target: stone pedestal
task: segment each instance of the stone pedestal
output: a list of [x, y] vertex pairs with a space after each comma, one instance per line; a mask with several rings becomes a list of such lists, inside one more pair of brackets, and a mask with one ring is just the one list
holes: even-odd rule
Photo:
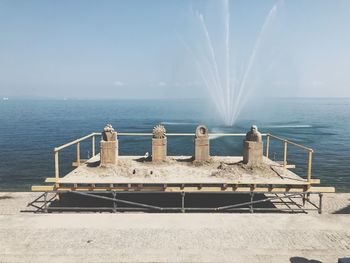
[[100, 144], [100, 149], [101, 147], [100, 154], [101, 166], [113, 165], [117, 164], [118, 150], [118, 140], [114, 140], [116, 141], [101, 141]]
[[167, 139], [165, 138], [152, 138], [152, 161], [155, 162], [161, 162], [166, 160], [167, 154]]
[[261, 164], [263, 161], [263, 144], [262, 142], [248, 141], [244, 141], [243, 144], [243, 163], [249, 165], [253, 166], [257, 166]]
[[210, 159], [209, 148], [209, 139], [208, 137], [205, 137], [201, 138], [195, 138], [195, 161], [207, 161]]
[[195, 134], [195, 161], [201, 162], [204, 161], [209, 161], [210, 157], [209, 142], [209, 136], [208, 129], [207, 127], [203, 125], [199, 125], [196, 129]]

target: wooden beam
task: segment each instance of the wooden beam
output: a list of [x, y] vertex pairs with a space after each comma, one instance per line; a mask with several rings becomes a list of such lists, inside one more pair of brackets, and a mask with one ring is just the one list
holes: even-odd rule
[[310, 184], [320, 184], [320, 179], [311, 179], [310, 182]]
[[287, 141], [284, 141], [284, 156], [283, 154], [284, 158], [283, 161], [283, 165], [286, 169], [287, 163]]
[[[54, 186], [32, 186], [32, 191], [50, 191], [65, 192], [74, 190], [75, 191], [108, 191], [112, 190], [117, 191], [149, 191], [172, 192], [232, 192], [248, 193], [250, 192], [273, 193], [300, 193], [305, 192], [305, 188], [296, 188], [291, 186], [281, 187], [241, 187], [223, 188], [219, 186], [207, 187], [202, 187], [200, 188], [191, 186], [182, 188], [183, 187], [170, 187], [164, 188], [163, 184], [158, 186], [143, 186], [140, 190], [139, 186], [123, 187], [97, 187], [99, 186], [91, 187], [60, 187], [54, 188]], [[317, 192], [326, 193], [335, 193], [335, 187], [310, 187], [306, 190], [311, 193], [319, 193]]]
[[292, 169], [296, 168], [296, 165], [294, 164], [286, 164], [285, 166], [283, 165], [284, 161], [273, 161], [281, 165], [281, 167], [283, 167], [287, 169]]
[[96, 156], [95, 155], [95, 143], [96, 145], [95, 140], [95, 135], [93, 135], [92, 138], [92, 157]]
[[59, 182], [59, 178], [53, 178], [49, 177], [45, 179], [45, 182], [48, 183], [58, 183]]
[[335, 187], [311, 187], [307, 190], [310, 192], [314, 192], [318, 193], [316, 192], [327, 193], [335, 193]]
[[80, 154], [80, 143], [79, 141], [76, 145], [76, 150], [77, 160], [76, 158], [77, 162], [76, 160], [77, 166], [80, 166], [81, 165]]
[[59, 152], [55, 150], [54, 152], [55, 168], [55, 177], [58, 178], [59, 178]]
[[72, 162], [72, 166], [75, 167], [81, 166], [80, 165], [85, 163], [86, 161], [87, 163], [87, 159], [80, 159], [80, 164], [79, 166], [78, 162], [74, 161], [76, 162]]
[[[201, 182], [196, 184], [203, 186], [210, 185], [216, 185], [222, 187], [222, 184], [226, 186], [225, 188], [229, 187], [229, 185], [254, 185], [258, 186], [273, 185], [279, 185], [283, 186], [287, 185], [302, 186], [309, 185], [310, 183], [304, 180], [300, 180], [290, 181], [288, 183], [279, 181], [280, 182], [272, 181], [256, 181], [254, 180], [250, 181], [230, 181], [222, 183], [209, 183]], [[112, 181], [102, 181], [98, 182], [98, 180], [92, 181], [67, 181], [63, 178], [58, 178], [49, 177], [45, 179], [45, 182], [50, 183], [74, 184], [97, 184], [95, 185], [104, 184], [102, 185], [109, 184], [130, 184], [129, 182]], [[320, 184], [320, 179], [311, 179], [311, 184]], [[157, 184], [162, 185], [166, 184], [168, 186], [175, 185], [180, 183], [169, 183], [160, 182]], [[193, 181], [188, 183], [181, 183], [184, 188], [187, 184], [194, 185]], [[143, 184], [148, 185], [144, 182], [133, 182], [132, 184]]]
[[313, 152], [311, 151], [309, 151], [308, 156], [308, 176], [307, 174], [308, 181], [311, 181], [312, 171], [312, 156]]
[[54, 186], [53, 185], [49, 186], [45, 186], [41, 185], [39, 186], [32, 186], [31, 189], [32, 191], [37, 192], [53, 191], [54, 190]]

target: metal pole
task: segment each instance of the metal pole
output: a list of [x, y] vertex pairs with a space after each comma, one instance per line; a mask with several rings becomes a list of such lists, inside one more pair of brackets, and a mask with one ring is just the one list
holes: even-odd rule
[[44, 212], [47, 213], [48, 212], [47, 205], [47, 192], [45, 192], [44, 195]]
[[283, 166], [286, 167], [287, 163], [287, 141], [284, 141], [284, 153]]
[[95, 194], [85, 193], [87, 192], [70, 191], [70, 193], [86, 196], [107, 200], [114, 201], [124, 204], [130, 205], [137, 206], [145, 208], [158, 210], [163, 211], [163, 209], [164, 208], [151, 205], [142, 204], [142, 203], [133, 202], [125, 200], [110, 198], [111, 197], [100, 196]]
[[319, 193], [319, 204], [318, 213], [321, 214], [322, 214], [322, 200], [323, 194], [321, 193]]
[[308, 168], [307, 181], [310, 182], [311, 182], [312, 170], [312, 153], [313, 155], [312, 151], [309, 151], [308, 156]]
[[182, 213], [185, 213], [185, 207], [184, 209], [185, 205], [185, 192], [181, 192], [182, 202], [181, 209]]
[[77, 166], [80, 166], [80, 142], [78, 142], [77, 145], [76, 154], [77, 152]]
[[95, 155], [95, 135], [93, 135], [92, 138], [92, 157], [96, 156]]
[[116, 192], [114, 191], [112, 192], [113, 196], [113, 200], [114, 198], [113, 203], [113, 213], [116, 213], [117, 209], [117, 204], [115, 200], [116, 198]]
[[306, 197], [305, 193], [303, 194], [302, 195], [302, 206], [305, 207]]
[[[280, 197], [271, 197], [263, 199], [254, 201], [246, 202], [238, 204], [225, 206], [219, 207], [218, 206], [215, 210], [217, 211], [226, 210], [238, 207], [247, 206], [252, 204], [256, 204], [261, 203], [278, 199], [280, 199]], [[301, 194], [299, 193], [295, 193], [288, 195], [286, 193], [285, 197], [293, 197]]]
[[266, 136], [266, 158], [269, 158], [269, 148], [270, 140], [270, 136], [268, 133]]
[[254, 192], [250, 192], [250, 202], [251, 202], [249, 206], [250, 210], [250, 213], [254, 213], [253, 206], [253, 204]]

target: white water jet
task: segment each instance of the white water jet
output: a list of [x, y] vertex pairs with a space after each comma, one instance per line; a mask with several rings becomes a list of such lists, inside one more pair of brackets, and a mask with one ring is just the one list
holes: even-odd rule
[[[194, 59], [202, 79], [222, 119], [227, 126], [232, 126], [237, 119], [243, 107], [247, 100], [250, 90], [247, 85], [255, 60], [264, 35], [277, 11], [277, 4], [273, 6], [267, 16], [259, 33], [242, 75], [238, 77], [237, 68], [231, 68], [231, 54], [230, 31], [230, 11], [229, 0], [223, 0], [224, 16], [224, 57], [223, 61], [219, 60], [217, 56], [218, 50], [216, 50], [207, 25], [205, 17], [202, 13], [197, 12], [196, 16], [200, 24], [201, 29], [205, 39], [204, 44], [204, 48], [208, 51], [202, 56], [196, 56], [194, 50], [188, 47]], [[230, 81], [232, 76], [235, 81]]]

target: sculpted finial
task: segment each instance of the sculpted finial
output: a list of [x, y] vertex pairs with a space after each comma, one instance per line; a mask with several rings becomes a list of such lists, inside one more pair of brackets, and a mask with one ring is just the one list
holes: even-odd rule
[[153, 129], [153, 138], [158, 139], [162, 139], [166, 137], [165, 134], [166, 136], [166, 130], [164, 126], [162, 125], [156, 125]]
[[107, 141], [114, 141], [116, 140], [116, 136], [117, 134], [111, 124], [107, 124], [104, 128], [103, 132], [102, 133], [102, 140]]
[[262, 142], [262, 136], [260, 132], [258, 131], [258, 127], [256, 125], [252, 125], [251, 128], [251, 129], [246, 135], [246, 141]]

